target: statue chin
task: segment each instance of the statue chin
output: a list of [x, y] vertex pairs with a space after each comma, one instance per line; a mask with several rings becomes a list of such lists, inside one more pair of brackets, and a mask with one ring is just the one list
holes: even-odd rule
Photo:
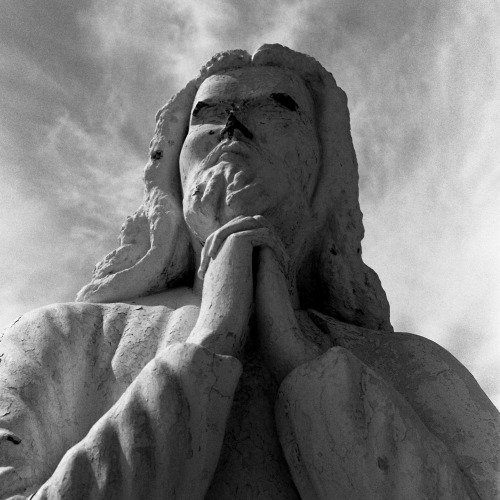
[[223, 161], [210, 169], [200, 173], [191, 184], [191, 188], [186, 190], [187, 194], [184, 198], [184, 216], [188, 226], [201, 241], [205, 241], [211, 233], [228, 222], [239, 216], [265, 215], [274, 212], [273, 207], [279, 201], [279, 197], [266, 191], [265, 183], [253, 174], [241, 168], [236, 164]]

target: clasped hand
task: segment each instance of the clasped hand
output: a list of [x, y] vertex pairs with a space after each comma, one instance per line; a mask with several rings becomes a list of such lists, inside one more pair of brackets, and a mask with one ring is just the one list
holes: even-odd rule
[[[240, 357], [249, 334], [257, 335], [260, 349], [276, 377], [280, 380], [296, 366], [321, 354], [321, 350], [305, 338], [297, 323], [290, 295], [290, 260], [282, 242], [275, 230], [262, 216], [235, 218], [211, 234], [206, 241], [200, 258], [199, 277], [204, 279], [200, 315], [188, 341], [202, 345], [217, 353]], [[254, 331], [250, 332], [251, 315], [255, 314]], [[254, 248], [258, 251], [254, 259]]]

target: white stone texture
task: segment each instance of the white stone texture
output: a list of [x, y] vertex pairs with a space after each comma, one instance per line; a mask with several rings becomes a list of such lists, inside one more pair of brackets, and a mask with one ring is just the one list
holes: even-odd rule
[[294, 370], [283, 382], [277, 402], [276, 415], [281, 442], [301, 498], [305, 500], [335, 498], [341, 500], [357, 499], [376, 500], [397, 500], [424, 499], [457, 500], [473, 498], [466, 493], [462, 475], [449, 451], [422, 423], [413, 410], [394, 389], [348, 351], [342, 348], [333, 348], [318, 359]]

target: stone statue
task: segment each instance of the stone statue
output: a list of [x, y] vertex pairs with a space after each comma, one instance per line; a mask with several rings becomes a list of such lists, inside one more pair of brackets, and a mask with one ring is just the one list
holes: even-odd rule
[[357, 166], [350, 133], [346, 96], [328, 72], [314, 59], [278, 45], [264, 45], [252, 56], [240, 50], [218, 54], [159, 113], [146, 169], [144, 204], [122, 227], [120, 247], [97, 265], [91, 283], [82, 289], [76, 303], [52, 305], [26, 314], [4, 332], [0, 344], [0, 498], [73, 499], [487, 499], [500, 498], [500, 415], [467, 370], [445, 350], [423, 337], [391, 330], [388, 303], [376, 274], [362, 262], [360, 243], [364, 233], [358, 201]]

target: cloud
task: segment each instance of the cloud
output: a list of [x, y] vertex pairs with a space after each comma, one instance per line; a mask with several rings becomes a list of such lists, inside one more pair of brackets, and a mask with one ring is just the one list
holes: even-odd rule
[[374, 82], [379, 91], [374, 90], [372, 82], [366, 82], [351, 101], [354, 137], [361, 169], [361, 197], [367, 233], [364, 245], [364, 258], [377, 270], [388, 293], [396, 328], [416, 332], [438, 341], [463, 361], [488, 390], [496, 405], [500, 403], [498, 358], [500, 351], [498, 316], [495, 312], [500, 299], [498, 253], [500, 235], [496, 220], [500, 211], [500, 202], [497, 195], [500, 185], [498, 162], [500, 150], [496, 137], [500, 115], [498, 84], [500, 74], [497, 29], [492, 17], [487, 15], [489, 6], [484, 4], [478, 9], [462, 5], [450, 15], [441, 15], [434, 21], [435, 31], [424, 31], [433, 44], [424, 44], [409, 50], [407, 41], [415, 37], [401, 39], [400, 49], [419, 72], [405, 73], [401, 59], [393, 50], [395, 71], [390, 71], [387, 59], [377, 60]]
[[495, 0], [426, 2], [403, 0], [339, 0], [221, 1], [99, 0], [63, 3], [50, 0], [44, 4], [7, 2], [0, 23], [0, 90], [0, 173], [10, 181], [0, 186], [1, 223], [5, 237], [1, 248], [3, 281], [12, 285], [2, 288], [2, 316], [7, 322], [24, 310], [52, 301], [70, 300], [76, 290], [88, 280], [91, 268], [103, 254], [113, 249], [120, 224], [140, 203], [140, 178], [157, 109], [192, 77], [214, 53], [231, 47], [252, 51], [262, 43], [277, 42], [312, 55], [330, 69], [349, 98], [354, 142], [360, 166], [361, 205], [365, 214], [364, 258], [379, 273], [392, 305], [392, 319], [397, 329], [410, 330], [437, 340], [463, 360], [500, 406], [500, 356], [498, 303], [500, 298], [498, 254], [499, 172], [498, 124], [500, 117], [498, 4]]
[[[16, 68], [25, 66], [23, 85], [2, 81], [4, 112], [0, 120], [0, 172], [8, 181], [0, 186], [1, 197], [0, 225], [2, 231], [0, 272], [2, 277], [0, 322], [4, 325], [26, 310], [52, 302], [73, 299], [76, 292], [88, 279], [95, 262], [115, 246], [119, 227], [125, 216], [139, 205], [141, 197], [141, 168], [146, 159], [147, 143], [141, 155], [129, 145], [128, 134], [123, 128], [125, 110], [114, 102], [112, 93], [101, 107], [102, 122], [98, 125], [93, 117], [95, 130], [87, 125], [85, 111], [74, 113], [72, 108], [64, 104], [74, 90], [57, 82], [53, 76], [23, 54], [11, 51], [2, 53], [12, 81], [22, 77]], [[49, 102], [60, 102], [52, 110]]]
[[52, 171], [31, 184], [21, 179], [9, 186], [3, 186], [0, 222], [3, 229], [1, 270], [3, 278], [11, 286], [2, 288], [2, 313], [0, 317], [4, 323], [27, 309], [55, 301], [72, 300], [76, 292], [89, 278], [94, 263], [117, 244], [115, 240], [125, 214], [130, 213], [139, 205], [141, 197], [141, 165], [144, 161], [111, 131], [95, 135], [83, 130], [66, 115], [59, 117], [54, 126], [48, 129], [42, 146], [34, 154], [39, 166]]

